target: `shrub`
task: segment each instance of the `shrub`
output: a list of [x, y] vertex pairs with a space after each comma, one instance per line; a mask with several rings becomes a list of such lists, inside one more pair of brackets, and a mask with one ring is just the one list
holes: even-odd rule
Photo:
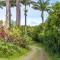
[[16, 27], [12, 27], [9, 31], [8, 42], [9, 42], [13, 43], [22, 47], [25, 47], [26, 46], [26, 42], [24, 38], [24, 36], [22, 36], [22, 31], [21, 33], [20, 27], [14, 26]]

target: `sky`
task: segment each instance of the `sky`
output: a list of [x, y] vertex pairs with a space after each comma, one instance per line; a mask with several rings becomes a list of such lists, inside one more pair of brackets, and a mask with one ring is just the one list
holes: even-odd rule
[[[41, 12], [37, 10], [32, 9], [32, 8], [27, 6], [28, 11], [27, 16], [27, 25], [33, 26], [38, 25], [42, 22], [41, 17]], [[2, 10], [0, 7], [0, 20], [5, 20], [6, 18], [6, 9], [5, 6]], [[24, 25], [25, 20], [24, 17], [24, 6], [22, 4], [21, 9], [21, 25]], [[12, 7], [14, 8], [11, 8], [12, 17], [10, 18], [15, 21], [16, 21], [16, 7]], [[44, 12], [44, 20], [46, 20], [48, 16], [48, 13]], [[60, 0], [50, 0], [50, 2], [51, 4], [57, 2], [55, 1], [60, 1]], [[38, 0], [34, 0], [36, 1]]]

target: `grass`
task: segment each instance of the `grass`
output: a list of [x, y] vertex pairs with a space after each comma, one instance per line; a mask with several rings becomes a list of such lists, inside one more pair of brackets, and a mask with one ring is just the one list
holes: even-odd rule
[[0, 41], [0, 60], [12, 60], [25, 54], [29, 51], [28, 49], [20, 47], [10, 43], [6, 43], [2, 41]]

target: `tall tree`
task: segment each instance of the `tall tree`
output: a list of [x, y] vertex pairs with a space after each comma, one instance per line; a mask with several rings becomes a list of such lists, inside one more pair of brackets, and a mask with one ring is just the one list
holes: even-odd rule
[[20, 26], [21, 20], [21, 4], [20, 6], [21, 2], [20, 4], [21, 0], [16, 0], [16, 25]]
[[[11, 0], [9, 2], [7, 0], [6, 1], [5, 0], [4, 1], [1, 1], [1, 4], [2, 6], [6, 6], [6, 10], [8, 10], [8, 11], [6, 11], [6, 21], [9, 20], [8, 24], [9, 23], [9, 25], [11, 25], [11, 12], [10, 12], [10, 7], [13, 7], [16, 6], [16, 25], [20, 25], [20, 20], [21, 20], [21, 14], [20, 14], [20, 2], [21, 0]], [[9, 18], [7, 18], [7, 16], [9, 16]], [[9, 6], [8, 9], [7, 6]], [[9, 5], [6, 4], [8, 3]], [[7, 15], [9, 13], [9, 15]], [[7, 13], [7, 12], [9, 12]]]
[[7, 27], [10, 27], [11, 25], [11, 13], [10, 8], [11, 4], [10, 6], [10, 0], [6, 0], [6, 23]]
[[26, 27], [27, 25], [27, 13], [28, 9], [27, 11], [27, 5], [30, 5], [31, 0], [22, 0], [21, 2], [25, 7], [24, 13], [25, 11], [24, 16], [25, 14], [25, 36], [27, 33]]
[[38, 0], [38, 1], [33, 3], [33, 8], [36, 10], [42, 11], [41, 12], [42, 23], [44, 23], [44, 11], [48, 11], [49, 9], [48, 4], [49, 6], [49, 0]]

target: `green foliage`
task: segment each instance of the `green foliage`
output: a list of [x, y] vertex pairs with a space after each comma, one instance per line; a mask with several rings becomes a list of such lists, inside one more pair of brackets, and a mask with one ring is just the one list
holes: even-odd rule
[[33, 39], [31, 40], [36, 40], [37, 38], [36, 39], [37, 35], [35, 28], [37, 27], [30, 26], [32, 27], [28, 26], [27, 29], [27, 35]]
[[[25, 35], [24, 27], [25, 28], [24, 26], [12, 26], [10, 29], [10, 31], [9, 29], [7, 34], [8, 34], [7, 42], [9, 42], [19, 46], [24, 48], [28, 46], [28, 45], [32, 43], [32, 39], [27, 30], [27, 35]], [[27, 27], [27, 29], [28, 29], [28, 28]]]
[[24, 40], [24, 35], [21, 34], [23, 34], [21, 30], [20, 31], [20, 27], [16, 26], [14, 27], [12, 27], [9, 32], [9, 37], [8, 38], [9, 40], [8, 41], [17, 45], [18, 45], [22, 47], [26, 47], [26, 43], [27, 43], [25, 39]]
[[[0, 2], [0, 7], [2, 8], [6, 6], [6, 2], [7, 1], [3, 0], [1, 1]], [[15, 0], [11, 0], [10, 3], [11, 3], [11, 7], [14, 7], [15, 5]]]
[[34, 5], [32, 7], [33, 9], [41, 11], [41, 13], [42, 23], [44, 23], [44, 11], [48, 12], [50, 9], [49, 4], [49, 0], [38, 0], [37, 2], [31, 3]]
[[30, 5], [31, 0], [23, 0], [20, 2], [24, 5]]
[[7, 42], [0, 41], [0, 57], [4, 58], [17, 57], [26, 53], [28, 50], [15, 45], [10, 43], [5, 43]]
[[[49, 11], [49, 15], [46, 22], [45, 23], [40, 25], [40, 26], [37, 27], [36, 31], [35, 31], [37, 35], [35, 37], [39, 39], [36, 39], [36, 41], [40, 41], [39, 42], [44, 44], [47, 49], [51, 52], [56, 53], [60, 55], [60, 18], [58, 14], [60, 10], [60, 2], [56, 2], [52, 7], [52, 10]], [[43, 25], [44, 26], [44, 30], [42, 30], [41, 26]], [[40, 28], [40, 32], [39, 30]]]

